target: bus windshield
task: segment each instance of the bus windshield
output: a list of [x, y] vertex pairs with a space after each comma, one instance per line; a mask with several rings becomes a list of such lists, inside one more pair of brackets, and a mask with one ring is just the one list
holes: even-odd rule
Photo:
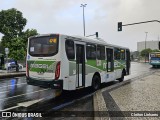
[[150, 55], [152, 59], [153, 58], [160, 58], [160, 53], [156, 53], [158, 54], [152, 54]]
[[32, 56], [37, 56], [35, 57], [43, 56], [47, 56], [45, 57], [50, 56], [52, 56], [56, 54], [57, 54], [58, 50], [58, 37], [57, 35], [55, 36], [46, 36], [34, 37], [30, 38], [29, 43], [29, 54]]

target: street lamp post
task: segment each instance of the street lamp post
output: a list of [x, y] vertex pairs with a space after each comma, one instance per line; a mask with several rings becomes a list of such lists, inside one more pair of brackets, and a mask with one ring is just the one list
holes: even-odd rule
[[81, 7], [83, 7], [83, 23], [84, 33], [84, 37], [85, 35], [85, 19], [84, 10], [84, 6], [85, 8], [87, 4], [81, 4], [80, 8]]
[[[146, 44], [147, 36], [148, 32], [144, 32], [146, 33], [145, 42], [145, 51], [146, 49]], [[146, 62], [146, 51], [145, 53], [145, 64]]]

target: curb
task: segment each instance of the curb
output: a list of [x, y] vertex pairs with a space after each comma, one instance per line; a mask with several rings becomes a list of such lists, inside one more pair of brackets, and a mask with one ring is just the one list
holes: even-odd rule
[[22, 72], [18, 73], [9, 73], [0, 75], [0, 79], [5, 78], [17, 77], [26, 76], [26, 72]]

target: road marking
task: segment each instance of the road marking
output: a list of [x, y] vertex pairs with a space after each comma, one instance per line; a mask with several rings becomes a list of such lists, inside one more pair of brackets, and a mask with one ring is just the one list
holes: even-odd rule
[[39, 102], [43, 100], [45, 98], [40, 98], [42, 99], [33, 100], [21, 103], [18, 103], [18, 107], [19, 106], [27, 107]]
[[1, 112], [10, 110], [16, 108], [20, 107], [21, 106], [15, 106], [1, 110], [0, 111]]
[[24, 102], [20, 103], [17, 103], [17, 106], [15, 106], [1, 110], [0, 109], [1, 113], [3, 111], [7, 111], [15, 108], [22, 107], [28, 107], [43, 100], [45, 98], [40, 98], [42, 99], [38, 99]]
[[15, 96], [6, 98], [0, 99], [0, 101], [3, 100], [9, 99], [22, 96], [29, 94], [35, 93], [48, 90], [51, 88], [47, 88], [49, 89], [44, 89], [37, 91], [32, 92], [24, 94], [22, 94]]

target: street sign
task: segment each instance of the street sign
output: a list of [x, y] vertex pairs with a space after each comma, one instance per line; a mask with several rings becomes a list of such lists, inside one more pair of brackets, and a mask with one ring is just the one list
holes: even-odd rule
[[5, 54], [9, 54], [9, 48], [5, 48]]

